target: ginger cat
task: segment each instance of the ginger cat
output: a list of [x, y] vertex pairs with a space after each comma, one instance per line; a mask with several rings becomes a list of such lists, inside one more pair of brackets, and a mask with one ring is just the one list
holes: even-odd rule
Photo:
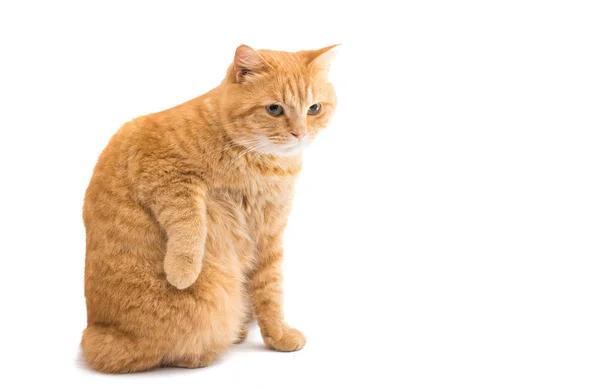
[[282, 309], [282, 235], [291, 206], [295, 178], [301, 169], [301, 152], [330, 121], [336, 106], [336, 93], [326, 77], [336, 46], [313, 51], [287, 52], [259, 50], [240, 45], [221, 85], [206, 94], [168, 110], [138, 118], [124, 125], [112, 138], [100, 157], [86, 193], [83, 212], [86, 235], [85, 289], [88, 323], [81, 342], [84, 357], [92, 368], [102, 372], [123, 373], [146, 370], [161, 366], [204, 367], [233, 343], [245, 340], [248, 322], [256, 318], [266, 345], [277, 351], [294, 351], [302, 348], [306, 340], [302, 333], [286, 324]]

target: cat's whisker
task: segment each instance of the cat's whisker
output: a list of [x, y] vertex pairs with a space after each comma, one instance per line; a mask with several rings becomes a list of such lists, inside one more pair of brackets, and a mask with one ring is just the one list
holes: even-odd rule
[[249, 149], [255, 147], [255, 146], [259, 146], [255, 140], [247, 139], [249, 140], [239, 140], [235, 142], [231, 141], [225, 147], [221, 149], [221, 153], [225, 153], [233, 149], [238, 148], [242, 148], [244, 153]]
[[246, 150], [236, 157], [235, 157], [225, 166], [227, 167], [233, 163], [238, 160], [245, 155], [252, 151], [254, 151], [257, 149], [262, 145], [258, 144], [256, 145], [251, 147], [246, 149]]

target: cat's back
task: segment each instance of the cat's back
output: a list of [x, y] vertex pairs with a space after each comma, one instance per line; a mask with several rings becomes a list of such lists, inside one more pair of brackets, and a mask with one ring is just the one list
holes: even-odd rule
[[[124, 252], [130, 252], [147, 257], [150, 253], [147, 249], [153, 249], [155, 255], [160, 252], [160, 230], [151, 216], [141, 205], [136, 197], [131, 166], [138, 159], [145, 144], [142, 140], [155, 130], [151, 124], [155, 121], [147, 116], [135, 119], [123, 125], [112, 137], [98, 159], [84, 198], [83, 219], [86, 230], [86, 262], [92, 261], [97, 257], [107, 260]], [[152, 243], [147, 245], [138, 243]], [[142, 254], [140, 250], [147, 250]]]
[[99, 156], [86, 192], [84, 203], [84, 220], [86, 216], [85, 211], [96, 202], [109, 196], [124, 199], [131, 196], [133, 188], [132, 183], [137, 179], [135, 175], [143, 158], [154, 153], [154, 149], [159, 149], [162, 136], [165, 118], [169, 115], [168, 111], [138, 117], [122, 125], [112, 137], [107, 145]]
[[128, 140], [132, 135], [132, 130], [135, 131], [135, 126], [130, 122], [123, 125], [111, 138], [109, 142], [100, 155], [95, 166], [94, 170], [85, 194], [83, 212], [84, 223], [87, 229], [92, 224], [99, 213], [113, 211], [111, 208], [122, 200], [128, 197], [128, 185], [124, 185], [126, 176], [125, 171], [127, 167], [127, 156], [124, 152], [127, 146]]

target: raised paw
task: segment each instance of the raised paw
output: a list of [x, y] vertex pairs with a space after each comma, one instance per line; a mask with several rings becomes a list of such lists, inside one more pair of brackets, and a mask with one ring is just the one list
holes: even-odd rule
[[283, 352], [290, 352], [299, 350], [303, 348], [306, 342], [306, 338], [299, 330], [288, 327], [283, 327], [283, 328], [263, 334], [263, 338], [266, 345], [275, 350]]
[[197, 279], [201, 269], [201, 261], [190, 258], [185, 258], [181, 256], [172, 256], [167, 254], [164, 264], [164, 268], [168, 282], [178, 289], [185, 289], [192, 285]]

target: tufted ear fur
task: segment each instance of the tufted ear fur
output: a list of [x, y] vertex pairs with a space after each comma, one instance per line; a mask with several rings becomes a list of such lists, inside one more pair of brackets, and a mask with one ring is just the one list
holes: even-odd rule
[[269, 68], [270, 66], [261, 56], [257, 51], [246, 45], [240, 45], [236, 50], [233, 64], [236, 80], [238, 83], [242, 83], [247, 79], [249, 75], [261, 73]]
[[338, 52], [340, 47], [340, 44], [330, 46], [326, 47], [319, 50], [309, 51], [307, 52], [310, 62], [310, 66], [317, 70], [322, 70], [327, 71], [329, 68], [331, 62]]

